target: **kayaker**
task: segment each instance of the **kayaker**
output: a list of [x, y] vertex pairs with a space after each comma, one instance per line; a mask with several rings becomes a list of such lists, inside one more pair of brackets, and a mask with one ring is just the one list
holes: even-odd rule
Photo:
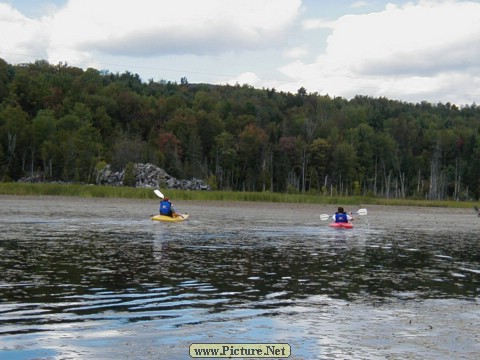
[[166, 197], [161, 200], [159, 209], [160, 215], [163, 215], [172, 217], [176, 217], [178, 215], [177, 214], [170, 201], [168, 197]]
[[345, 212], [343, 207], [338, 207], [338, 209], [337, 211], [332, 217], [335, 223], [348, 223], [348, 222], [353, 220], [353, 218]]

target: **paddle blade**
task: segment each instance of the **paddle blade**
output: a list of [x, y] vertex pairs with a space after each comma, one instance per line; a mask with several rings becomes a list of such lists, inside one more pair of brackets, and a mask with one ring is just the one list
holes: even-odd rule
[[161, 190], [155, 189], [154, 192], [158, 197], [163, 199], [164, 197], [163, 193], [161, 192], [159, 191]]
[[362, 216], [367, 215], [368, 212], [366, 208], [362, 208], [364, 209], [360, 209], [355, 213]]
[[330, 215], [326, 214], [321, 214], [320, 217], [321, 220], [324, 221], [329, 219], [330, 217]]

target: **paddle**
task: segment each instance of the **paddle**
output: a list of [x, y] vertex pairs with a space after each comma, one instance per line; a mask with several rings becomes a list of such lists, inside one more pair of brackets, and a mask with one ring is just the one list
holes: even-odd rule
[[368, 212], [366, 208], [361, 208], [363, 209], [360, 209], [356, 212], [352, 212], [349, 214], [355, 214], [360, 215], [362, 216], [367, 215]]
[[[367, 215], [368, 212], [366, 208], [362, 208], [355, 212], [351, 212], [350, 214], [356, 214], [362, 216]], [[321, 220], [327, 220], [331, 218], [333, 216], [331, 215], [325, 214], [321, 214], [320, 217]]]
[[[156, 189], [154, 189], [154, 192], [159, 198], [164, 199], [164, 195], [163, 194], [160, 190]], [[182, 214], [178, 213], [175, 213], [174, 216], [179, 216], [183, 218], [185, 218]]]

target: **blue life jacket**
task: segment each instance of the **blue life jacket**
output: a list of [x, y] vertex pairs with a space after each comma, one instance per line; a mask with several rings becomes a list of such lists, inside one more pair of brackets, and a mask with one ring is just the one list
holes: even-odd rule
[[161, 215], [172, 216], [172, 204], [168, 201], [163, 200], [163, 201], [160, 202], [160, 206], [159, 211]]
[[348, 223], [348, 219], [347, 214], [346, 212], [342, 213], [337, 213], [339, 212], [335, 213], [335, 222], [338, 223]]

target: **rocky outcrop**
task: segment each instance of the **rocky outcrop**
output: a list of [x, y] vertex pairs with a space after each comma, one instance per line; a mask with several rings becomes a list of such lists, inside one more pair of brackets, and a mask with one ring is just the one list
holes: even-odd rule
[[[201, 180], [194, 178], [190, 180], [181, 179], [176, 179], [168, 174], [162, 169], [154, 165], [137, 163], [134, 167], [135, 171], [135, 187], [148, 188], [153, 188], [191, 190], [211, 190], [211, 186], [207, 185]], [[96, 177], [96, 184], [99, 185], [124, 186], [125, 170], [119, 171], [112, 171], [110, 165], [106, 165], [102, 170], [97, 172]], [[42, 173], [37, 173], [23, 178], [17, 181], [20, 182], [33, 183], [52, 182], [47, 180], [46, 180]], [[55, 182], [59, 184], [64, 182]]]
[[21, 178], [16, 182], [25, 183], [40, 183], [45, 182], [45, 178], [43, 174], [44, 173], [34, 173], [29, 176]]
[[[168, 174], [162, 169], [154, 165], [137, 163], [135, 166], [135, 187], [158, 188], [178, 189], [187, 190], [211, 190], [210, 186], [206, 185], [202, 180], [197, 179], [185, 180], [176, 179]], [[98, 172], [96, 180], [97, 185], [123, 186], [125, 170], [118, 172], [112, 171], [110, 165], [107, 165], [104, 169]]]

